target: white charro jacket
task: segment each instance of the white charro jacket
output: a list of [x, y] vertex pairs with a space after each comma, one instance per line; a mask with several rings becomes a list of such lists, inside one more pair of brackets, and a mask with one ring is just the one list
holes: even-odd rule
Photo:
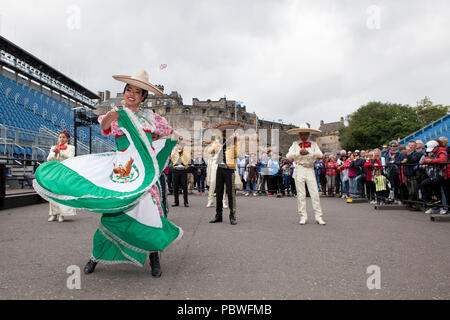
[[301, 140], [296, 140], [291, 146], [286, 156], [287, 159], [294, 160], [297, 167], [298, 166], [308, 167], [312, 168], [314, 163], [315, 159], [324, 157], [320, 149], [316, 143], [308, 140], [304, 143], [311, 145], [312, 146], [304, 148], [308, 151], [308, 155], [301, 155], [300, 152], [301, 149], [299, 145], [301, 143], [303, 143]]

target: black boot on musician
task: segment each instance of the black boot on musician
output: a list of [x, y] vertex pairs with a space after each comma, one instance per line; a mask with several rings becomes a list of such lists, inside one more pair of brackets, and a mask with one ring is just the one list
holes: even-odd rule
[[161, 273], [161, 269], [158, 252], [153, 252], [149, 254], [150, 261], [150, 265], [153, 278], [154, 277], [161, 277], [162, 271]]
[[222, 216], [223, 215], [220, 215], [216, 214], [215, 218], [208, 223], [218, 223], [223, 221]]
[[84, 273], [87, 274], [94, 272], [95, 268], [97, 264], [97, 262], [96, 262], [91, 258], [85, 266], [84, 269]]

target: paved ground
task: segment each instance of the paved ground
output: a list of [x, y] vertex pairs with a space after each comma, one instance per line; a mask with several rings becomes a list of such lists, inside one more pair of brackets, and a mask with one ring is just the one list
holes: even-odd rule
[[[238, 225], [232, 227], [227, 220], [220, 224], [208, 224], [215, 212], [213, 208], [205, 208], [206, 197], [190, 196], [190, 209], [182, 207], [171, 209], [169, 218], [185, 230], [184, 238], [171, 245], [162, 255], [163, 276], [157, 280], [150, 275], [148, 263], [144, 268], [127, 265], [99, 265], [93, 274], [81, 276], [82, 290], [69, 290], [66, 285], [68, 265], [77, 265], [82, 269], [89, 257], [92, 247], [92, 238], [99, 220], [99, 215], [83, 212], [63, 223], [47, 222], [47, 204], [19, 208], [0, 212], [0, 299], [450, 299], [450, 222], [432, 222], [421, 212], [375, 210], [367, 204], [348, 204], [338, 198], [321, 198], [327, 226], [314, 225], [310, 202], [308, 198], [309, 222], [306, 226], [299, 226], [295, 198], [238, 197]], [[369, 265], [379, 265], [381, 273], [381, 289], [368, 290], [366, 283], [369, 276], [366, 272]]]

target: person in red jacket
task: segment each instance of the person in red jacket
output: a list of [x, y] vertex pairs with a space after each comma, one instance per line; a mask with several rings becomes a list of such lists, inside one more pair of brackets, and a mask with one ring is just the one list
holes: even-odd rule
[[[445, 198], [445, 202], [443, 198], [442, 205], [446, 206], [450, 200], [450, 165], [447, 152], [445, 148], [441, 147], [438, 141], [434, 140], [428, 142], [425, 146], [426, 150], [424, 151], [431, 154], [423, 160], [423, 164], [431, 164], [435, 165], [442, 164], [443, 168], [443, 179], [439, 183], [441, 188], [444, 192]], [[440, 211], [441, 214], [448, 214], [448, 208], [444, 207]]]
[[364, 166], [367, 170], [366, 177], [367, 195], [370, 202], [370, 204], [376, 204], [377, 202], [375, 198], [375, 184], [373, 180], [374, 172], [374, 167], [382, 168], [381, 167], [381, 161], [375, 158], [375, 154], [372, 150], [370, 153], [369, 151], [369, 156], [364, 165]]
[[331, 155], [329, 161], [325, 163], [326, 173], [327, 184], [328, 196], [334, 196], [334, 191], [336, 183], [337, 167], [337, 163], [334, 155]]

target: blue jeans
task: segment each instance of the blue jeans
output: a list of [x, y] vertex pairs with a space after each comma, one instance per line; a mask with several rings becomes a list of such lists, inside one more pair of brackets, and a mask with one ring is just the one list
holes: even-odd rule
[[290, 175], [283, 175], [284, 185], [285, 190], [288, 191], [290, 187]]
[[363, 198], [365, 197], [363, 176], [362, 175], [358, 175], [355, 179], [356, 186], [356, 190], [359, 191], [360, 197]]
[[203, 174], [195, 173], [194, 178], [195, 176], [194, 186], [197, 186], [197, 191], [200, 192], [205, 192], [205, 178], [206, 178]]
[[319, 193], [320, 192], [321, 192], [320, 176], [321, 175], [317, 175], [316, 173], [316, 179]]
[[349, 178], [349, 185], [350, 191], [350, 195], [352, 198], [356, 198], [356, 177], [352, 177], [354, 178]]
[[343, 196], [344, 194], [348, 195], [349, 191], [349, 181], [350, 180], [344, 181], [343, 175], [341, 175], [341, 185], [342, 185], [341, 189]]
[[248, 182], [246, 184], [246, 190], [248, 194], [250, 191], [250, 184], [252, 185], [252, 189], [255, 194], [256, 192], [256, 183], [250, 182], [252, 183]]
[[448, 204], [448, 199], [446, 199], [446, 197], [444, 187], [443, 185], [440, 186], [441, 196], [442, 204], [443, 206], [447, 206]]

